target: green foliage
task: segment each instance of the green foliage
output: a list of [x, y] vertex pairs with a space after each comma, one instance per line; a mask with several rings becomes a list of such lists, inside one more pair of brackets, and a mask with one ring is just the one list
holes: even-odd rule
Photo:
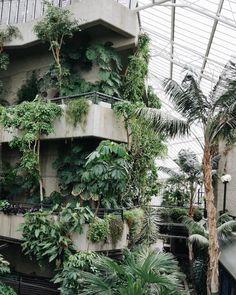
[[95, 260], [98, 258], [96, 253], [89, 251], [82, 251], [69, 256], [69, 258], [64, 262], [62, 267], [53, 279], [54, 283], [60, 283], [61, 287], [59, 289], [63, 295], [70, 295], [79, 294], [79, 291], [82, 287], [82, 283], [81, 272], [84, 271], [91, 271], [91, 269], [95, 269], [92, 266]]
[[81, 234], [83, 224], [90, 221], [93, 215], [89, 208], [85, 207], [81, 207], [78, 203], [74, 207], [72, 204], [68, 204], [60, 210], [58, 217], [52, 215], [53, 212], [44, 211], [40, 211], [32, 213], [26, 213], [24, 222], [21, 226], [23, 241], [22, 247], [26, 254], [33, 256], [40, 262], [43, 262], [45, 258], [50, 262], [55, 261], [57, 269], [66, 258], [75, 252], [70, 235], [71, 231], [79, 231]]
[[159, 229], [158, 223], [159, 221], [159, 217], [156, 210], [150, 207], [146, 207], [148, 208], [145, 208], [141, 226], [140, 231], [137, 237], [135, 242], [139, 244], [144, 244], [149, 246], [157, 241], [158, 237]]
[[109, 220], [105, 218], [106, 219], [103, 219], [96, 217], [93, 222], [89, 225], [89, 236], [88, 236], [91, 241], [95, 243], [98, 242], [106, 242], [110, 233]]
[[17, 94], [18, 103], [20, 103], [24, 101], [33, 101], [39, 93], [39, 89], [38, 85], [37, 76], [34, 70], [31, 75], [25, 82], [18, 91]]
[[150, 38], [145, 34], [140, 34], [138, 41], [138, 46], [135, 54], [129, 57], [129, 62], [126, 74], [124, 78], [122, 98], [134, 102], [141, 101], [144, 95], [145, 91], [145, 80], [147, 76], [148, 71], [149, 53], [149, 46]]
[[170, 209], [170, 216], [173, 222], [181, 222], [183, 217], [188, 215], [188, 213], [186, 209], [178, 208], [174, 208]]
[[94, 84], [86, 81], [80, 77], [79, 73], [70, 73], [70, 74], [66, 80], [63, 84], [60, 93], [60, 95], [65, 96], [74, 95], [82, 93], [92, 92], [95, 91], [99, 91], [99, 85]]
[[157, 133], [143, 120], [137, 118], [136, 113], [137, 109], [141, 107], [143, 104], [139, 102], [133, 104], [127, 101], [119, 103], [116, 103], [114, 107], [115, 114], [120, 118], [124, 118], [125, 125], [127, 133], [128, 148], [130, 155], [130, 166], [131, 164], [129, 182], [127, 188], [128, 192], [127, 193], [134, 202], [144, 204], [149, 201], [151, 197], [157, 193], [158, 189], [158, 180], [155, 162], [156, 158], [165, 154], [166, 148], [163, 142], [164, 138], [163, 136]]
[[0, 294], [3, 295], [17, 295], [17, 294], [11, 287], [4, 284], [0, 282]]
[[79, 99], [74, 99], [69, 101], [66, 108], [66, 113], [68, 121], [73, 124], [74, 127], [76, 127], [78, 123], [85, 123], [86, 119], [86, 115], [88, 114], [89, 108], [89, 103], [88, 99], [84, 98], [77, 98]]
[[183, 276], [179, 271], [178, 264], [172, 255], [173, 254], [142, 249], [138, 252], [132, 252], [126, 251], [124, 261], [120, 262], [115, 261], [110, 258], [101, 256], [100, 259], [96, 259], [94, 262], [96, 269], [96, 273], [82, 272], [82, 277], [84, 280], [84, 288], [80, 294], [89, 295], [115, 294], [120, 295], [130, 294], [149, 295], [153, 295], [157, 294], [164, 295], [176, 295], [181, 293], [180, 280]]
[[82, 184], [79, 184], [80, 190], [82, 185], [82, 190], [83, 190], [81, 194], [84, 199], [88, 198], [91, 194], [99, 197], [103, 206], [106, 207], [116, 207], [117, 205], [121, 205], [125, 203], [127, 199], [123, 199], [123, 195], [126, 190], [126, 185], [129, 174], [129, 156], [127, 152], [124, 147], [120, 144], [115, 143], [107, 140], [101, 142], [95, 151], [90, 154], [87, 161], [85, 165], [85, 170], [81, 178]]
[[18, 162], [15, 166], [10, 165], [8, 162], [3, 161], [2, 167], [3, 167], [3, 176], [0, 181], [1, 188], [2, 190], [1, 192], [4, 196], [12, 198], [12, 197], [16, 197], [24, 195], [26, 198], [37, 199], [39, 202], [39, 187], [38, 176], [30, 173], [21, 168], [21, 166]]
[[120, 75], [121, 67], [121, 61], [119, 56], [112, 46], [112, 42], [108, 42], [104, 44], [98, 44], [92, 45], [88, 48], [86, 52], [86, 56], [88, 60], [93, 62], [97, 64], [99, 68], [98, 74], [99, 82], [97, 83], [99, 86], [99, 91], [109, 95], [115, 95], [119, 96], [119, 89], [121, 86], [121, 79]]
[[[7, 206], [11, 205], [10, 204], [7, 200], [0, 200], [0, 210]], [[1, 274], [1, 270], [0, 272]]]
[[10, 265], [8, 261], [5, 260], [1, 254], [0, 255], [0, 272], [1, 276], [3, 274], [9, 273], [10, 271], [9, 265]]
[[46, 2], [47, 9], [44, 18], [37, 23], [34, 27], [34, 30], [38, 38], [42, 41], [50, 44], [50, 49], [53, 55], [56, 65], [56, 73], [57, 81], [59, 88], [61, 88], [63, 80], [66, 75], [63, 73], [64, 69], [62, 69], [61, 62], [61, 48], [66, 38], [71, 38], [75, 32], [79, 30], [78, 24], [77, 20], [73, 19], [70, 11], [66, 9], [62, 9], [51, 4]]
[[108, 219], [109, 225], [109, 229], [111, 241], [114, 246], [115, 246], [117, 242], [121, 239], [123, 233], [124, 227], [124, 225], [122, 220], [120, 217], [113, 214], [108, 214], [110, 215], [106, 216], [106, 219]]
[[20, 164], [21, 169], [35, 178], [39, 179], [41, 195], [40, 193], [41, 201], [43, 200], [40, 166], [40, 135], [48, 135], [54, 130], [53, 127], [54, 120], [62, 114], [62, 110], [59, 106], [48, 101], [46, 101], [41, 98], [37, 98], [31, 102], [26, 102], [10, 107], [4, 109], [2, 116], [2, 125], [11, 132], [18, 130], [18, 133], [13, 138], [10, 143], [10, 147], [19, 149], [22, 154]]
[[198, 222], [202, 219], [203, 215], [201, 210], [197, 208], [195, 208], [193, 212], [193, 217], [194, 221]]
[[124, 217], [127, 222], [129, 226], [129, 230], [130, 238], [132, 244], [136, 241], [141, 231], [144, 217], [144, 210], [141, 208], [136, 208], [130, 210], [124, 211]]
[[194, 288], [196, 291], [198, 295], [206, 295], [207, 293], [205, 286], [206, 286], [206, 281], [207, 263], [207, 259], [205, 259], [201, 257], [194, 259], [192, 266], [192, 279], [194, 283]]
[[71, 143], [66, 146], [66, 151], [62, 150], [58, 158], [54, 163], [53, 166], [57, 171], [57, 176], [59, 183], [59, 187], [63, 195], [73, 194], [78, 195], [82, 188], [78, 189], [78, 184], [81, 184], [81, 178], [85, 170], [84, 166], [87, 160], [86, 159], [89, 154], [89, 149], [81, 144]]

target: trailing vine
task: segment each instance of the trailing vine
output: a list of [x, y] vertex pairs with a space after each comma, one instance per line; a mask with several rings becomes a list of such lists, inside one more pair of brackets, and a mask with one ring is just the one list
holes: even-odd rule
[[33, 101], [39, 93], [38, 79], [35, 71], [33, 71], [30, 76], [21, 87], [18, 91], [17, 94], [17, 102], [20, 103], [24, 101]]
[[39, 97], [32, 102], [25, 102], [5, 109], [2, 115], [2, 124], [10, 133], [18, 131], [10, 142], [10, 146], [13, 148], [18, 148], [22, 154], [20, 164], [21, 169], [38, 179], [40, 188], [40, 201], [43, 202], [43, 187], [40, 163], [40, 137], [43, 135], [48, 135], [54, 131], [53, 126], [54, 120], [62, 114], [62, 109], [57, 105], [56, 105]]
[[54, 211], [49, 212], [43, 210], [33, 213], [27, 213], [24, 215], [25, 219], [21, 226], [23, 241], [22, 247], [26, 254], [33, 256], [41, 263], [46, 260], [49, 262], [55, 261], [57, 268], [60, 267], [62, 262], [67, 260], [69, 256], [75, 253], [75, 251], [70, 234], [73, 230], [82, 234], [82, 226], [86, 223], [91, 221], [94, 215], [88, 207], [82, 207], [78, 204], [73, 205], [69, 204], [66, 206], [61, 208], [57, 217], [53, 215]]
[[81, 124], [86, 122], [86, 115], [88, 114], [89, 108], [89, 103], [88, 99], [84, 98], [77, 98], [79, 99], [74, 99], [69, 101], [66, 108], [66, 115], [69, 122], [72, 123], [75, 128], [79, 122]]
[[52, 53], [56, 65], [55, 69], [57, 80], [57, 85], [60, 90], [64, 79], [69, 73], [62, 67], [61, 60], [61, 52], [62, 46], [66, 38], [72, 38], [74, 33], [79, 30], [79, 24], [77, 20], [72, 18], [71, 12], [69, 10], [54, 6], [53, 4], [46, 2], [47, 9], [44, 18], [35, 25], [34, 28], [35, 33], [42, 42], [51, 44], [49, 48]]

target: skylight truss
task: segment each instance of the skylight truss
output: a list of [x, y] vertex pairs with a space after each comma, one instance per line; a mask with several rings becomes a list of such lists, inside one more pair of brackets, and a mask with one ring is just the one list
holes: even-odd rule
[[[133, 0], [131, 5], [134, 12], [139, 13], [141, 29], [149, 34], [151, 41], [151, 59], [149, 69], [149, 82], [155, 89], [162, 101], [163, 110], [167, 112], [173, 111], [173, 107], [164, 94], [162, 88], [162, 82], [164, 78], [172, 78], [180, 84], [184, 75], [183, 70], [186, 66], [193, 68], [198, 74], [201, 88], [207, 96], [218, 79], [218, 78], [228, 60], [236, 55], [236, 0], [141, 0], [137, 1]], [[193, 128], [191, 137], [172, 140], [168, 142], [168, 156], [165, 162], [158, 160], [157, 165], [166, 165], [171, 168], [178, 169], [173, 160], [176, 159], [178, 152], [183, 148], [189, 148], [197, 154], [200, 160], [203, 152], [199, 143], [203, 142], [202, 131], [200, 126], [197, 125]]]

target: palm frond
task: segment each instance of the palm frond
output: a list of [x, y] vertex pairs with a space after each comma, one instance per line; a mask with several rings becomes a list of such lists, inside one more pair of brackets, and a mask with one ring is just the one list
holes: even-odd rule
[[199, 247], [204, 248], [208, 247], [209, 243], [208, 238], [205, 237], [199, 234], [192, 234], [189, 238], [189, 242], [192, 244], [196, 243]]
[[197, 234], [201, 235], [202, 236], [207, 238], [208, 233], [207, 232], [205, 228], [197, 222], [196, 222], [191, 218], [187, 216], [184, 216], [182, 219], [182, 223], [186, 226], [190, 234], [190, 235]]
[[228, 213], [223, 213], [225, 214], [220, 215], [217, 221], [217, 225], [218, 227], [223, 224], [229, 221], [230, 221], [234, 219], [230, 216], [229, 215]]
[[219, 241], [224, 243], [228, 241], [232, 235], [233, 230], [235, 230], [236, 228], [236, 222], [235, 220], [231, 220], [229, 221], [224, 223], [220, 225], [217, 229], [218, 237]]
[[172, 137], [184, 135], [188, 135], [189, 131], [189, 125], [186, 120], [177, 118], [172, 115], [163, 112], [157, 109], [151, 108], [138, 108], [136, 112], [137, 116], [141, 117], [151, 126], [158, 132], [164, 132], [166, 136]]
[[176, 110], [186, 118], [187, 118], [189, 123], [191, 123], [196, 120], [203, 121], [201, 122], [206, 122], [210, 105], [207, 100], [207, 99], [202, 92], [197, 81], [196, 81], [195, 77], [192, 73], [188, 72], [185, 76], [181, 86], [173, 80], [169, 79], [165, 79], [163, 82], [164, 90], [167, 95], [169, 95], [170, 99], [174, 104]]

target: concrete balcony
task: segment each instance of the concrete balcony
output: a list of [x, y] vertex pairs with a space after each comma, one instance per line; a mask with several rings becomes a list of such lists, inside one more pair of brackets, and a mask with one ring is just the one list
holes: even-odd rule
[[[101, 101], [96, 104], [92, 103], [89, 99], [90, 105], [89, 110], [86, 118], [83, 123], [78, 123], [76, 127], [71, 124], [66, 117], [66, 104], [59, 104], [64, 111], [62, 116], [55, 121], [54, 126], [54, 132], [47, 136], [42, 136], [42, 140], [63, 139], [70, 138], [91, 137], [95, 137], [103, 139], [108, 139], [114, 141], [127, 143], [127, 138], [126, 131], [124, 126], [124, 122], [116, 117], [110, 103], [108, 103]], [[0, 132], [0, 143], [6, 143], [12, 140], [13, 136], [19, 131], [12, 130], [11, 132], [3, 129]]]
[[[93, 243], [88, 239], [88, 235], [89, 225], [87, 224], [84, 225], [82, 234], [76, 233], [77, 232], [72, 233], [71, 238], [77, 251], [85, 251], [89, 250], [94, 251], [106, 251], [118, 249], [125, 249], [128, 245], [127, 235], [129, 234], [129, 230], [128, 226], [126, 222], [124, 222], [124, 227], [123, 234], [121, 238], [116, 245], [112, 245], [111, 241], [107, 241], [106, 243], [101, 242], [97, 243]], [[22, 241], [22, 234], [19, 230], [20, 224], [24, 222], [24, 218], [21, 214], [15, 215], [6, 215], [0, 211], [0, 225], [1, 223], [0, 232], [0, 240], [4, 240], [9, 241], [13, 240], [16, 241]]]
[[[76, 19], [80, 20], [80, 26], [81, 30], [99, 28], [99, 30], [104, 29], [111, 33], [116, 34], [116, 38], [113, 40], [115, 45], [116, 41], [119, 43], [123, 41], [126, 46], [134, 44], [138, 33], [138, 21], [137, 14], [127, 7], [114, 0], [67, 0], [64, 6], [71, 11]], [[13, 40], [7, 44], [7, 47], [25, 47], [36, 43], [38, 40], [33, 31], [33, 28], [37, 21], [41, 18], [44, 11], [43, 1], [39, 0], [23, 0], [21, 2], [25, 2], [24, 6], [19, 0], [13, 0], [14, 4], [6, 6], [8, 4], [1, 4], [0, 8], [2, 17], [1, 24], [8, 23], [17, 25], [22, 35], [22, 38]], [[62, 6], [62, 4], [54, 4], [58, 5]]]

